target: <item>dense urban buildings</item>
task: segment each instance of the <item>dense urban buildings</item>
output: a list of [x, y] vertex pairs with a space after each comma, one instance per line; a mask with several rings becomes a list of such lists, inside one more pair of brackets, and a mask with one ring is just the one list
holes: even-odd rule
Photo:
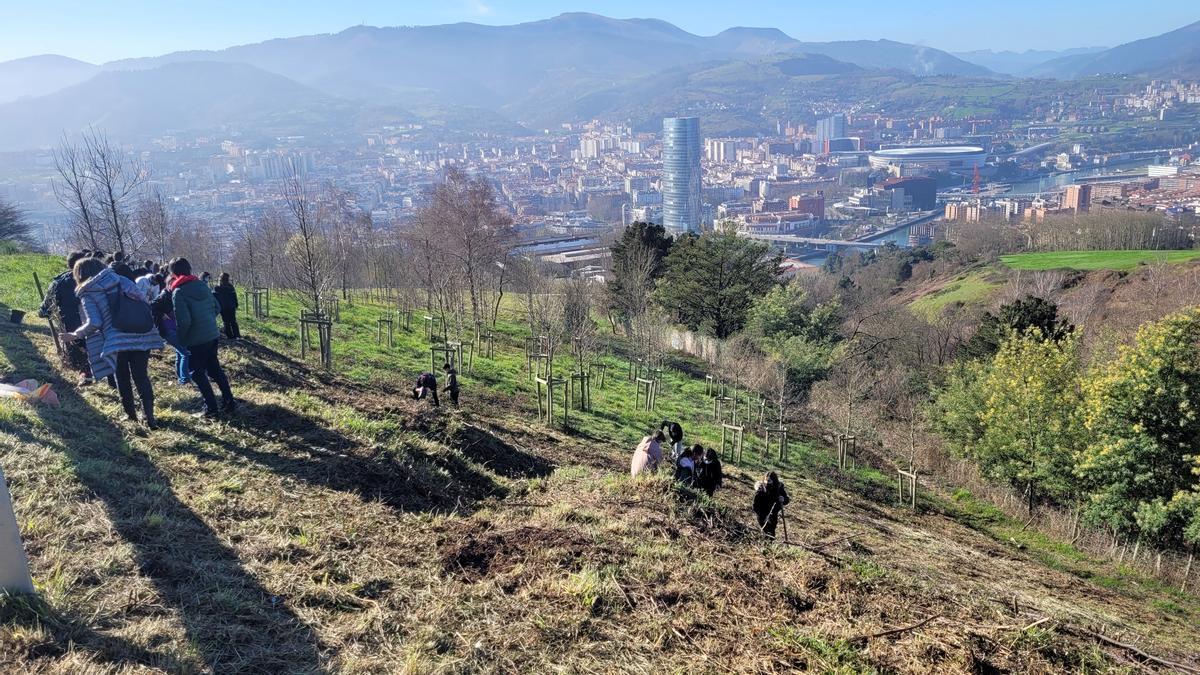
[[672, 233], [693, 232], [699, 230], [702, 220], [702, 174], [699, 117], [681, 117], [663, 119], [662, 152], [662, 177], [663, 225]]
[[815, 146], [818, 153], [828, 153], [833, 151], [832, 144], [837, 140], [843, 139], [846, 135], [846, 116], [840, 113], [820, 120], [816, 124], [816, 131]]

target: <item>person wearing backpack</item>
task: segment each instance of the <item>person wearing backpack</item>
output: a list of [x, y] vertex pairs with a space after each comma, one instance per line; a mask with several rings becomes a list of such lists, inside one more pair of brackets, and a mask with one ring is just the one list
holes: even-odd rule
[[76, 262], [73, 273], [76, 284], [76, 293], [81, 303], [83, 320], [76, 330], [61, 333], [63, 340], [69, 344], [85, 338], [93, 378], [100, 379], [115, 374], [118, 392], [128, 419], [136, 422], [138, 418], [133, 393], [135, 385], [142, 405], [146, 427], [151, 430], [156, 428], [153, 409], [154, 395], [148, 372], [150, 350], [162, 348], [163, 342], [155, 328], [150, 308], [136, 284], [105, 266], [101, 259], [85, 258]]
[[[43, 318], [56, 318], [62, 331], [70, 332], [78, 329], [82, 322], [80, 301], [75, 292], [74, 266], [77, 261], [90, 256], [90, 252], [72, 252], [67, 258], [67, 269], [51, 281], [38, 314]], [[85, 342], [74, 341], [64, 345], [63, 362], [69, 368], [79, 373], [78, 385], [83, 386], [93, 383]]]
[[[218, 349], [219, 331], [216, 318], [220, 311], [219, 304], [206, 283], [193, 275], [190, 263], [186, 258], [177, 258], [170, 263], [170, 273], [176, 277], [170, 284], [178, 342], [188, 349], [190, 375], [203, 397], [205, 408], [201, 415], [209, 419], [234, 412], [236, 405], [229, 382], [219, 360]], [[222, 398], [222, 403], [219, 409], [209, 378], [218, 385]]]

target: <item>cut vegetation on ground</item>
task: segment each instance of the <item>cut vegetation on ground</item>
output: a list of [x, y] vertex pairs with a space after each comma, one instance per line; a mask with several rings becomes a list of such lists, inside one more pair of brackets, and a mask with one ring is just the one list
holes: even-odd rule
[[[171, 384], [167, 356], [152, 359], [162, 429], [149, 435], [119, 421], [117, 395], [102, 384], [77, 392], [55, 362], [49, 334], [32, 315], [23, 326], [0, 324], [0, 376], [53, 380], [64, 401], [58, 409], [0, 403], [0, 449], [39, 596], [0, 600], [0, 670], [68, 673], [105, 671], [256, 672], [795, 672], [1129, 672], [1157, 665], [1096, 637], [1103, 635], [1177, 663], [1195, 663], [1200, 599], [1160, 586], [1045, 537], [1035, 537], [964, 493], [945, 498], [923, 491], [916, 511], [896, 504], [893, 468], [881, 465], [840, 470], [822, 437], [800, 437], [785, 461], [761, 457], [761, 441], [748, 434], [746, 454], [712, 501], [679, 488], [666, 476], [634, 480], [627, 477], [631, 444], [664, 417], [682, 421], [691, 442], [720, 445], [700, 362], [677, 356], [665, 376], [659, 410], [635, 412], [624, 360], [612, 355], [605, 388], [595, 388], [595, 412], [573, 412], [569, 431], [538, 426], [522, 349], [522, 325], [501, 320], [495, 359], [477, 357], [474, 375], [462, 376], [464, 411], [433, 410], [406, 397], [406, 387], [431, 358], [419, 324], [398, 333], [394, 350], [374, 343], [382, 306], [361, 300], [343, 304], [334, 342], [335, 374], [296, 361], [296, 301], [273, 297], [270, 319], [242, 321], [248, 340], [223, 351], [244, 410], [219, 425], [194, 419], [195, 393]], [[767, 468], [779, 469], [795, 502], [786, 511], [790, 544], [766, 542], [756, 531], [748, 508], [754, 481]], [[30, 264], [0, 260], [0, 311], [31, 308]], [[940, 295], [978, 296], [995, 286], [978, 272]]]

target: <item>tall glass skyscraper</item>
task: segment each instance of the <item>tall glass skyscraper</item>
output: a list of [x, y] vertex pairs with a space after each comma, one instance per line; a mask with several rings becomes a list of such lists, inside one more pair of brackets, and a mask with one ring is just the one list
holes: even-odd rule
[[702, 146], [699, 127], [699, 119], [695, 117], [665, 118], [663, 122], [663, 172], [662, 177], [663, 225], [670, 232], [676, 234], [698, 230], [702, 220], [701, 181], [701, 160]]

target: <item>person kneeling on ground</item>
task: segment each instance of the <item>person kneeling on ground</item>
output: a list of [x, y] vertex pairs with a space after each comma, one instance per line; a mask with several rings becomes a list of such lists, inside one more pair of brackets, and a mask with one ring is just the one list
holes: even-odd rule
[[721, 486], [723, 479], [723, 472], [721, 463], [714, 449], [709, 448], [706, 452], [703, 462], [698, 465], [697, 470], [697, 485], [711, 497], [712, 497], [716, 489]]
[[[216, 318], [220, 311], [218, 302], [206, 284], [193, 275], [190, 263], [186, 258], [178, 258], [170, 263], [170, 273], [176, 277], [170, 285], [176, 326], [177, 340], [187, 349], [189, 373], [204, 401], [204, 411], [198, 414], [209, 419], [215, 419], [221, 414], [229, 414], [235, 412], [236, 404], [229, 382], [219, 360], [218, 347], [219, 331]], [[222, 403], [219, 409], [209, 378], [217, 384], [222, 396]]]
[[767, 537], [774, 539], [778, 520], [784, 507], [791, 501], [784, 486], [775, 472], [770, 472], [757, 484], [753, 502], [753, 508], [760, 528]]
[[424, 372], [417, 378], [414, 389], [412, 391], [414, 401], [427, 397], [425, 396], [432, 393], [433, 406], [440, 407], [438, 396], [437, 382], [434, 374], [430, 372]]
[[703, 448], [698, 443], [691, 448], [682, 452], [676, 462], [675, 479], [679, 481], [686, 487], [695, 487], [697, 483], [697, 467], [703, 456]]
[[661, 430], [657, 430], [651, 435], [644, 437], [635, 450], [631, 462], [631, 476], [636, 477], [641, 473], [647, 471], [652, 473], [656, 472], [658, 465], [662, 459], [662, 453], [661, 444], [666, 438]]
[[449, 392], [451, 402], [456, 409], [459, 405], [459, 393], [460, 389], [457, 376], [457, 370], [447, 362], [443, 366], [443, 372], [446, 374], [448, 383], [443, 391]]

